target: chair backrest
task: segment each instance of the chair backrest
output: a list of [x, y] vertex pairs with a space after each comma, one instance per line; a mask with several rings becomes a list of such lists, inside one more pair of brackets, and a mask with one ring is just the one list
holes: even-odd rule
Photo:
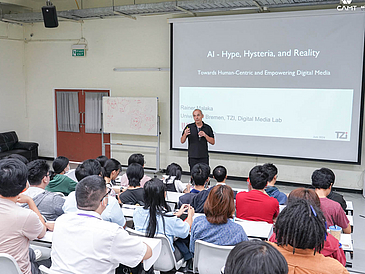
[[[171, 270], [175, 268], [177, 270], [181, 267], [184, 262], [184, 259], [182, 259], [177, 262], [176, 260], [168, 238], [165, 235], [159, 234], [154, 237], [154, 238], [162, 240], [161, 241], [161, 252], [159, 257], [155, 263], [154, 266], [154, 270], [166, 272]], [[141, 232], [128, 228], [126, 228], [126, 231], [131, 235], [142, 237], [145, 237], [145, 233]]]
[[10, 255], [5, 253], [0, 253], [0, 271], [1, 273], [12, 274], [22, 274], [22, 273], [17, 263], [14, 258]]
[[194, 261], [193, 272], [195, 273], [199, 272], [199, 274], [220, 274], [222, 268], [225, 264], [227, 258], [230, 252], [235, 246], [222, 246], [209, 243], [205, 242], [201, 240], [196, 240], [195, 245]]

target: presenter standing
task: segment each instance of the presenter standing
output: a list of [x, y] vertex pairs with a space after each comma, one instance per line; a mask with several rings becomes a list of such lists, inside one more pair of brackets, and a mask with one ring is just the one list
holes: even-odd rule
[[202, 120], [204, 116], [200, 109], [195, 109], [193, 112], [194, 123], [188, 124], [185, 128], [181, 137], [181, 144], [185, 143], [188, 137], [188, 163], [190, 167], [190, 172], [195, 164], [200, 163], [205, 163], [209, 165], [208, 144], [214, 145], [215, 141], [213, 131], [211, 127], [203, 122]]

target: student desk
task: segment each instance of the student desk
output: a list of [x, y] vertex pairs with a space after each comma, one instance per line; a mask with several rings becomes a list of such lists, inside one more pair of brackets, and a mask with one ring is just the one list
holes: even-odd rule
[[248, 191], [248, 189], [236, 188], [232, 188], [232, 190], [237, 192], [237, 193], [245, 191], [243, 192], [246, 192]]
[[[345, 253], [346, 256], [347, 252], [350, 256], [350, 259], [353, 259], [353, 249], [352, 234], [344, 234], [342, 233], [341, 235], [340, 242]], [[346, 257], [346, 267], [352, 267], [352, 262], [347, 260], [347, 255]]]
[[235, 221], [236, 223], [241, 225], [249, 238], [259, 238], [263, 240], [268, 240], [272, 234], [273, 232], [273, 224], [271, 224], [264, 222], [251, 221], [243, 220], [236, 218]]
[[132, 205], [123, 204], [122, 207], [123, 215], [126, 217], [133, 218], [133, 214], [134, 210], [138, 207], [140, 207], [142, 206]]
[[32, 245], [45, 247], [50, 248], [51, 248], [52, 244], [53, 231], [46, 231], [46, 233], [44, 237], [40, 239], [36, 239], [30, 242]]
[[179, 198], [186, 193], [181, 193], [169, 191], [167, 191], [166, 194], [166, 201], [168, 202], [175, 203], [177, 205], [179, 201]]
[[346, 215], [350, 215], [353, 216], [353, 212], [354, 210], [352, 201], [346, 201], [347, 207], [345, 211], [346, 213]]
[[287, 205], [279, 205], [279, 212], [281, 212], [286, 206]]

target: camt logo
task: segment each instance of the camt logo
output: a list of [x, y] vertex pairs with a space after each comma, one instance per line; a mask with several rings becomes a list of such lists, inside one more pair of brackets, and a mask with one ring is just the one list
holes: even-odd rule
[[335, 132], [336, 134], [336, 138], [339, 139], [347, 139], [347, 132], [343, 132], [337, 131]]
[[341, 3], [345, 5], [348, 5], [352, 3], [352, 0], [341, 0]]

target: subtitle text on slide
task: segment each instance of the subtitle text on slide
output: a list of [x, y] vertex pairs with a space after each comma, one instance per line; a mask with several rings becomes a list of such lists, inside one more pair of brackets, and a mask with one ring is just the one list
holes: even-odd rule
[[232, 70], [221, 70], [217, 69], [211, 70], [202, 70], [198, 69], [196, 73], [200, 76], [290, 76], [294, 77], [299, 76], [303, 77], [310, 76], [330, 76], [331, 72], [328, 70], [299, 70], [301, 69], [293, 70], [286, 70], [282, 71], [278, 70], [266, 70], [266, 69], [254, 71], [252, 70], [242, 70], [238, 69]]

